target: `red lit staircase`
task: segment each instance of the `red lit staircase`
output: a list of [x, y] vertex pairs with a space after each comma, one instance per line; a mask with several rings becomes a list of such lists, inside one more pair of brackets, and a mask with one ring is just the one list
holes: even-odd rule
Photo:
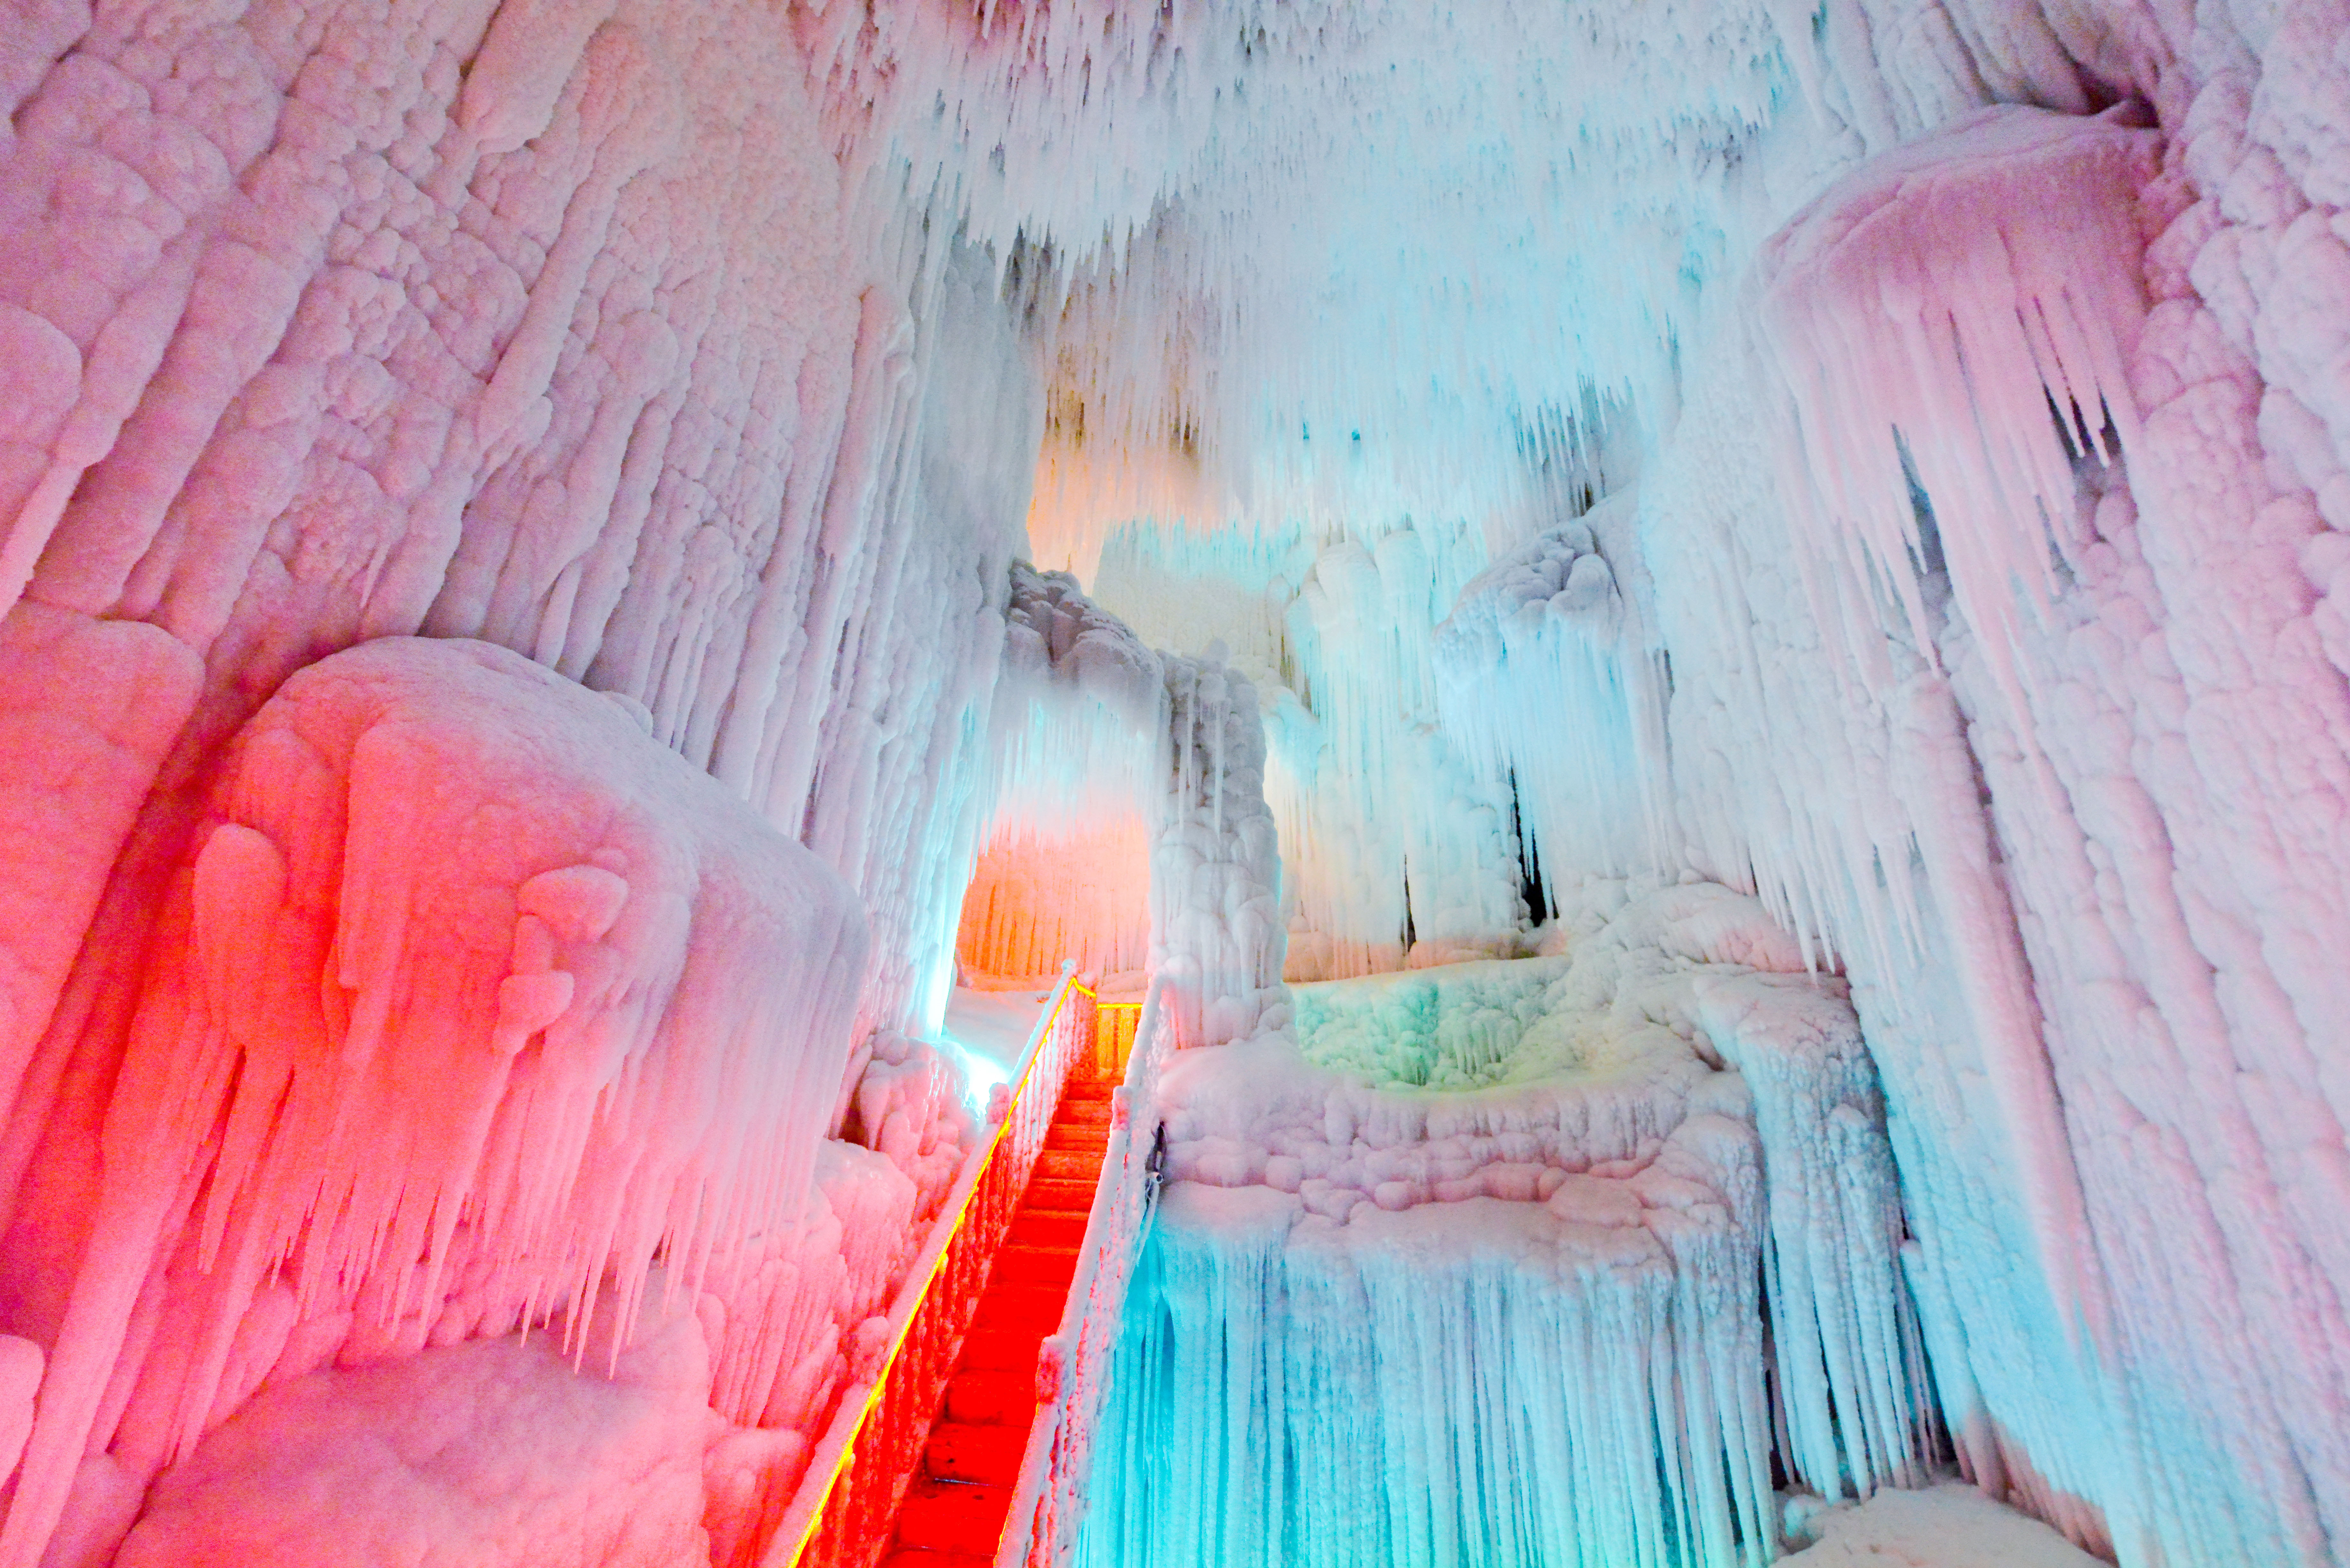
[[905, 1496], [883, 1568], [989, 1568], [994, 1561], [1038, 1404], [1036, 1371], [1041, 1341], [1060, 1324], [1098, 1183], [1110, 1130], [1112, 1076], [1091, 1076], [1082, 1064], [1069, 1079], [1006, 1241], [995, 1260], [924, 1451], [923, 1465]]

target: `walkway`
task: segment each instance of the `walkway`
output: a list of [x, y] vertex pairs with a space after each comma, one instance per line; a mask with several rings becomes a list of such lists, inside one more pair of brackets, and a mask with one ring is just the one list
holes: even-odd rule
[[1095, 1076], [1093, 1063], [1083, 1063], [1070, 1078], [1005, 1244], [994, 1262], [925, 1449], [923, 1467], [907, 1493], [883, 1568], [987, 1568], [993, 1564], [1037, 1407], [1036, 1369], [1041, 1341], [1060, 1324], [1102, 1168], [1110, 1127], [1112, 1076]]

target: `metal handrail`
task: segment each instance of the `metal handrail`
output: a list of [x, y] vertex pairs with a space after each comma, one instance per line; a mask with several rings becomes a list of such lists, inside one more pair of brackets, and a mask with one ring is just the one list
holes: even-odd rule
[[810, 1465], [810, 1480], [803, 1481], [761, 1561], [763, 1568], [790, 1568], [806, 1557], [858, 1458], [858, 1442], [890, 1388], [890, 1378], [918, 1319], [974, 1208], [974, 1201], [1021, 1113], [1036, 1066], [1053, 1040], [1055, 1028], [1072, 990], [1094, 998], [1095, 992], [1076, 982], [1074, 961], [1068, 961], [1032, 1035], [992, 1137], [968, 1160], [950, 1195], [947, 1209], [892, 1304], [889, 1345], [853, 1414], [844, 1399]]

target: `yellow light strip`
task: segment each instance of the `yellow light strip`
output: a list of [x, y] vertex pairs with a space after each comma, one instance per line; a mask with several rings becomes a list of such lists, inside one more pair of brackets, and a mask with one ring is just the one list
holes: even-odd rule
[[1037, 1048], [1029, 1054], [977, 1173], [936, 1254], [915, 1303], [901, 1324], [871, 1385], [863, 1406], [844, 1443], [823, 1493], [788, 1562], [795, 1566], [816, 1536], [834, 1492], [853, 1459], [857, 1441], [883, 1396], [889, 1376], [914, 1322], [928, 1301], [929, 1294], [987, 1176], [1002, 1143], [1010, 1131], [1015, 1113], [1038, 1058], [1043, 1054], [1069, 990], [1084, 991], [1089, 997], [1097, 994], [1071, 980], [1063, 987], [1039, 1033]]

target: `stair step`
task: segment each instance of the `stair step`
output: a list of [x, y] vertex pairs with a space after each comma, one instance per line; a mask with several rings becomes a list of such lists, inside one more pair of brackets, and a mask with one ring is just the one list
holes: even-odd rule
[[1097, 1183], [1104, 1159], [1101, 1152], [1084, 1150], [1058, 1150], [1048, 1147], [1040, 1152], [1031, 1179], [1079, 1180], [1090, 1183]]
[[944, 1422], [934, 1427], [925, 1450], [927, 1473], [939, 1480], [963, 1481], [1010, 1488], [1016, 1485], [1029, 1434], [1026, 1425]]
[[1024, 1429], [1033, 1421], [1036, 1407], [1035, 1382], [1033, 1367], [1020, 1370], [961, 1370], [949, 1383], [943, 1407], [947, 1420], [977, 1424], [1017, 1423]]
[[990, 1554], [1000, 1537], [1012, 1495], [1009, 1487], [941, 1480], [930, 1476], [917, 1476], [907, 1494], [899, 1517], [897, 1534], [899, 1545], [938, 1552], [970, 1552], [974, 1546]]
[[1024, 1210], [1055, 1211], [1083, 1216], [1091, 1210], [1097, 1182], [1039, 1178], [1032, 1180], [1024, 1199]]
[[880, 1568], [985, 1568], [1002, 1532], [1036, 1407], [1035, 1377], [1041, 1339], [1059, 1325], [1108, 1146], [1115, 1077], [1087, 1075], [1068, 1079], [1021, 1208], [995, 1260], [924, 1452], [924, 1473], [917, 1475], [901, 1505], [891, 1548]]
[[1066, 1289], [1074, 1278], [1081, 1253], [1076, 1247], [1044, 1247], [1010, 1244], [1000, 1250], [989, 1277], [990, 1288], [1002, 1284], [1052, 1285]]
[[1034, 1380], [1042, 1339], [1053, 1325], [1040, 1326], [990, 1324], [975, 1325], [966, 1336], [959, 1366], [963, 1371], [1008, 1373]]
[[1002, 1329], [1034, 1329], [1041, 1334], [1057, 1328], [1067, 1294], [1066, 1285], [1035, 1285], [1015, 1284], [990, 1289], [982, 1299], [972, 1326], [973, 1334]]
[[1029, 1210], [1016, 1215], [1008, 1235], [1008, 1244], [1014, 1246], [1076, 1249], [1082, 1243], [1087, 1219], [1086, 1214]]

